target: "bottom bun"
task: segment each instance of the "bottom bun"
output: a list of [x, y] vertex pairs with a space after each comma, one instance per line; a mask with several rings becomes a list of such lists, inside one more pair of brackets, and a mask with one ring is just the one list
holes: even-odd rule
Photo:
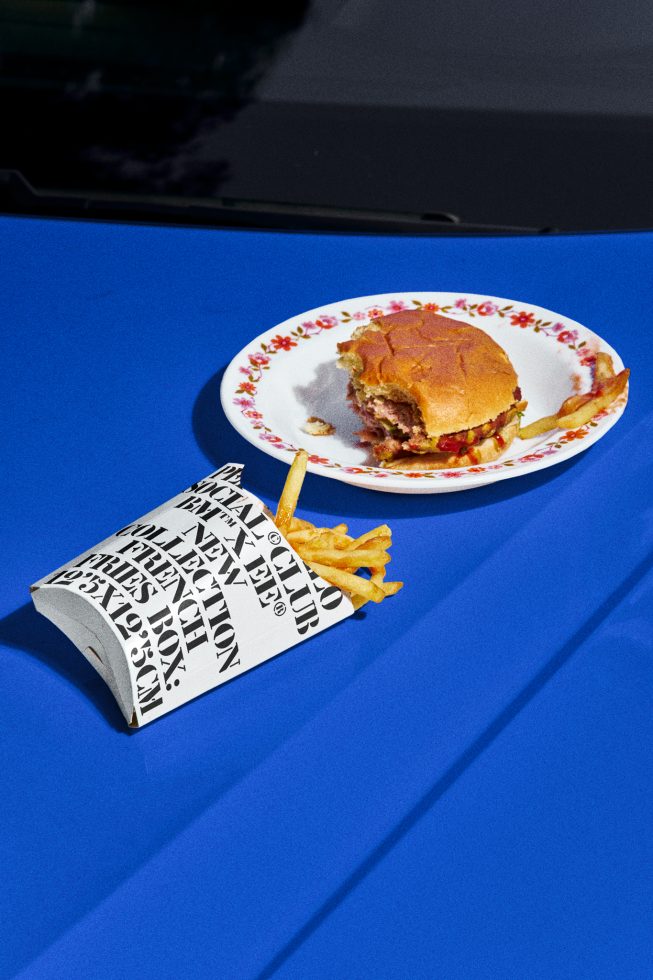
[[383, 468], [398, 470], [415, 470], [448, 469], [473, 466], [494, 461], [504, 453], [517, 435], [519, 430], [519, 419], [517, 416], [499, 432], [505, 445], [499, 446], [495, 437], [491, 436], [474, 446], [472, 450], [462, 455], [443, 453], [428, 453], [402, 457], [385, 463]]

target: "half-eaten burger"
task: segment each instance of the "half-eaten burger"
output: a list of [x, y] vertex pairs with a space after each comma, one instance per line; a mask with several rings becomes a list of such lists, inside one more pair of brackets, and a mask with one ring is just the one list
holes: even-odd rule
[[377, 318], [357, 329], [350, 340], [338, 344], [339, 364], [351, 373], [348, 394], [352, 406], [365, 422], [359, 436], [362, 443], [370, 444], [380, 465], [397, 469], [426, 469], [471, 466], [492, 461], [505, 451], [519, 431], [519, 418], [527, 403], [522, 400], [517, 375], [505, 351], [480, 328], [429, 311], [407, 310]]

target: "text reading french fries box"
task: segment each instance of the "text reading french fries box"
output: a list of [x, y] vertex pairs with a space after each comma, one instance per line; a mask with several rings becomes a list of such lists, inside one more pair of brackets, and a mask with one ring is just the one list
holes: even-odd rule
[[310, 570], [279, 532], [260, 501], [239, 486], [243, 465], [230, 463], [31, 586], [34, 606], [69, 637], [110, 687], [130, 727], [139, 727], [353, 614], [354, 608], [348, 596]]

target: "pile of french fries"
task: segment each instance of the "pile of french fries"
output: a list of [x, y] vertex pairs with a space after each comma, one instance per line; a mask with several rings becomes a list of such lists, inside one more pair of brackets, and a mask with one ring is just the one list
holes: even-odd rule
[[600, 411], [606, 408], [625, 390], [630, 372], [627, 368], [615, 375], [612, 359], [607, 353], [599, 352], [596, 357], [594, 372], [594, 382], [591, 392], [580, 395], [573, 395], [565, 400], [556, 414], [539, 419], [520, 429], [519, 433], [520, 439], [528, 439], [538, 436], [556, 428], [576, 429], [586, 424]]
[[[355, 538], [349, 535], [347, 525], [342, 523], [330, 528], [317, 526], [294, 515], [307, 467], [308, 454], [303, 450], [298, 450], [292, 463], [279, 501], [275, 521], [277, 527], [292, 547], [312, 570], [324, 580], [336, 586], [349, 595], [356, 610], [369, 601], [379, 603], [387, 596], [396, 594], [404, 583], [385, 581], [386, 567], [390, 560], [388, 549], [391, 544], [391, 529], [386, 525], [381, 525]], [[370, 578], [357, 574], [361, 570], [369, 570]]]

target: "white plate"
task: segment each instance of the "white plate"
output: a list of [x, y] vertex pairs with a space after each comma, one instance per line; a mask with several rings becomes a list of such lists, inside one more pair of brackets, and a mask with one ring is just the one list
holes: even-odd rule
[[[574, 432], [556, 430], [526, 442], [516, 439], [502, 457], [490, 464], [448, 470], [406, 471], [387, 470], [373, 465], [368, 449], [359, 445], [355, 433], [362, 423], [346, 403], [347, 373], [336, 367], [336, 343], [348, 338], [356, 327], [373, 317], [407, 308], [429, 308], [482, 328], [506, 350], [517, 372], [522, 393], [529, 405], [522, 424], [556, 412], [563, 400], [572, 393], [588, 391], [592, 383], [592, 363], [598, 349], [611, 354], [617, 372], [624, 367], [619, 355], [603, 340], [587, 328], [566, 317], [520, 301], [468, 294], [464, 296], [440, 291], [375, 295], [340, 301], [297, 315], [271, 328], [243, 348], [226, 369], [221, 386], [221, 403], [230, 422], [248, 441], [272, 456], [290, 463], [296, 448], [308, 450], [310, 472], [359, 486], [387, 492], [430, 493], [467, 489], [539, 470], [572, 457], [597, 441], [613, 426], [625, 409], [627, 392], [592, 421]], [[318, 416], [336, 426], [333, 436], [308, 436], [301, 428], [309, 416]]]

